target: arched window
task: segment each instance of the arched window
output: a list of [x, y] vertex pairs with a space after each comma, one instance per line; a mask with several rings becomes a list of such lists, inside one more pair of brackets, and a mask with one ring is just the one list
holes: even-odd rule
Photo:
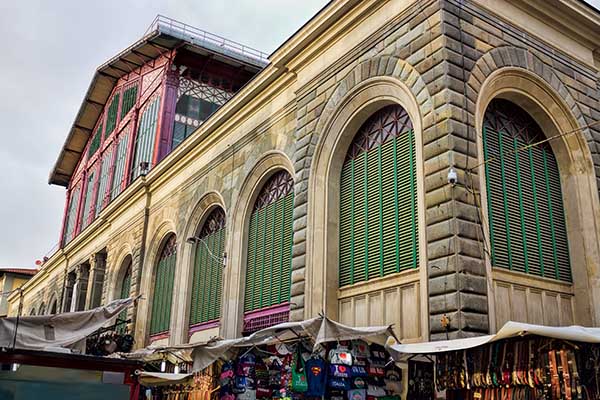
[[50, 312], [51, 315], [55, 315], [57, 313], [58, 307], [57, 300], [55, 297], [54, 299], [51, 303]]
[[385, 107], [374, 114], [361, 126], [348, 151], [341, 174], [340, 209], [339, 286], [341, 287], [385, 276], [409, 269], [418, 267], [418, 231], [415, 148], [415, 139], [411, 121], [405, 110], [396, 104]]
[[175, 269], [177, 253], [176, 244], [176, 236], [172, 233], [165, 241], [157, 259], [156, 270], [155, 274], [152, 307], [152, 311], [150, 325], [150, 335], [155, 335], [168, 332], [170, 323]]
[[32, 308], [29, 315], [32, 316], [36, 316], [36, 312], [35, 308]]
[[195, 253], [193, 275], [192, 295], [190, 315], [190, 326], [196, 326], [218, 320], [220, 316], [222, 285], [223, 256], [225, 241], [225, 214], [222, 208], [216, 207], [208, 216], [202, 226], [195, 245]]
[[289, 315], [289, 306], [291, 279], [291, 264], [293, 232], [293, 205], [294, 201], [293, 186], [293, 179], [287, 171], [278, 171], [264, 185], [254, 205], [250, 220], [248, 244], [244, 308], [245, 314], [244, 332], [251, 332], [287, 320]]
[[[122, 299], [128, 298], [130, 294], [131, 282], [131, 258], [132, 257], [128, 256], [125, 262], [126, 268], [121, 284], [120, 294], [119, 298]], [[118, 321], [127, 321], [127, 309], [125, 309], [118, 315]], [[116, 328], [119, 333], [125, 333], [127, 329], [127, 324], [123, 323]]]
[[38, 312], [38, 315], [45, 315], [45, 305], [46, 304], [42, 303]]
[[551, 148], [547, 142], [540, 144], [535, 144], [546, 138], [540, 127], [528, 113], [512, 102], [496, 98], [489, 104], [484, 118], [483, 139], [487, 195], [489, 228], [491, 243], [491, 260], [492, 266], [565, 281], [571, 281], [571, 274], [559, 169]]

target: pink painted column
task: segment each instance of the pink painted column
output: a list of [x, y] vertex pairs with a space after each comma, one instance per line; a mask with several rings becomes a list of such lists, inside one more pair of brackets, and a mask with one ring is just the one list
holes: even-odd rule
[[165, 76], [164, 87], [157, 129], [157, 137], [153, 161], [153, 165], [156, 165], [170, 153], [172, 144], [173, 132], [173, 127], [179, 82], [179, 73], [174, 64], [169, 65]]

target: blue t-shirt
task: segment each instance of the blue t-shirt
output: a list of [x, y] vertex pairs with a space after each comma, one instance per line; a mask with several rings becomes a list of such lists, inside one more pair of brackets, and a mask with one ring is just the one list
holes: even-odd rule
[[305, 364], [305, 369], [307, 377], [308, 385], [308, 389], [304, 396], [308, 397], [320, 397], [325, 394], [327, 374], [325, 362], [322, 358], [310, 358]]

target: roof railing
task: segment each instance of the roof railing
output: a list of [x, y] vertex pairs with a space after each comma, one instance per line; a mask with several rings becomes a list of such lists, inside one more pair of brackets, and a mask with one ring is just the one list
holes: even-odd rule
[[269, 64], [268, 54], [261, 51], [192, 26], [159, 14], [147, 29], [144, 35], [157, 31], [173, 36], [210, 49], [220, 50], [226, 54], [231, 53], [235, 56], [241, 56], [259, 63], [263, 65]]

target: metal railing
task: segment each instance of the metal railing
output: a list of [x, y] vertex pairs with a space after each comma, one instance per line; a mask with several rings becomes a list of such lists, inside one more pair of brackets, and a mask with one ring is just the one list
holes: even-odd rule
[[268, 54], [258, 50], [200, 29], [161, 15], [157, 16], [146, 31], [144, 35], [157, 31], [176, 37], [207, 48], [219, 50], [225, 53], [244, 57], [260, 64], [265, 65], [269, 63]]

